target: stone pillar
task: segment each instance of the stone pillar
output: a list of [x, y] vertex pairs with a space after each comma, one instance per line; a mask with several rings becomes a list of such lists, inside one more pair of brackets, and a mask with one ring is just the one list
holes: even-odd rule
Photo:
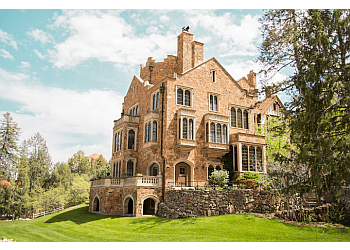
[[241, 173], [242, 171], [242, 147], [241, 143], [238, 143], [237, 147], [238, 146], [237, 150], [238, 149], [237, 155], [238, 171], [239, 172]]
[[263, 171], [266, 175], [267, 174], [266, 163], [266, 146], [263, 146], [262, 149], [263, 166]]

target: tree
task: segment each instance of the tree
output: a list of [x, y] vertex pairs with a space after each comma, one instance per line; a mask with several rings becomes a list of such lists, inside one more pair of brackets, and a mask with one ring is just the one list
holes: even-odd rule
[[8, 177], [10, 174], [14, 175], [14, 171], [18, 160], [18, 148], [17, 144], [19, 139], [20, 129], [17, 124], [10, 115], [8, 112], [2, 116], [5, 116], [1, 122], [0, 133], [0, 176]]
[[95, 160], [96, 161], [92, 160], [91, 165], [91, 172], [93, 176], [93, 177], [97, 178], [102, 177], [100, 178], [105, 178], [107, 175], [107, 173], [110, 173], [110, 164], [106, 162], [105, 158], [101, 155]]
[[36, 133], [28, 142], [28, 147], [29, 163], [30, 173], [29, 171], [30, 185], [30, 191], [36, 187], [43, 187], [48, 188], [49, 172], [50, 174], [52, 164], [51, 157], [49, 153], [48, 148], [44, 139], [40, 134], [41, 133]]
[[87, 175], [83, 176], [75, 175], [73, 179], [72, 185], [70, 188], [69, 201], [74, 204], [80, 203], [89, 198], [89, 194], [90, 184], [89, 179]]
[[287, 106], [290, 119], [291, 142], [295, 144], [297, 148], [295, 160], [297, 164], [307, 167], [310, 174], [305, 188], [315, 191], [318, 197], [331, 190], [338, 191], [344, 179], [350, 176], [350, 145], [349, 141], [350, 129], [350, 84], [349, 79], [350, 67], [349, 63], [350, 41], [350, 10], [268, 10], [262, 18], [262, 25], [263, 43], [261, 47], [259, 60], [265, 67], [262, 72], [266, 76], [274, 74], [286, 67], [292, 67], [295, 71], [287, 80], [272, 87], [273, 91], [286, 90], [291, 94], [292, 100]]
[[90, 166], [89, 159], [85, 156], [83, 151], [80, 150], [72, 156], [73, 157], [68, 160], [68, 165], [70, 166], [72, 174], [73, 173], [84, 174], [89, 172], [90, 170]]

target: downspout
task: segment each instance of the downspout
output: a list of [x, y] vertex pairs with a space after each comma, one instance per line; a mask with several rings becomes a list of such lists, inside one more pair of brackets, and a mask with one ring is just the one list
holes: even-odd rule
[[164, 109], [164, 93], [165, 91], [164, 82], [163, 82], [160, 88], [160, 92], [162, 96], [162, 101], [161, 116], [161, 129], [160, 146], [160, 154], [163, 161], [162, 182], [162, 201], [165, 202], [165, 159], [163, 155], [163, 131]]

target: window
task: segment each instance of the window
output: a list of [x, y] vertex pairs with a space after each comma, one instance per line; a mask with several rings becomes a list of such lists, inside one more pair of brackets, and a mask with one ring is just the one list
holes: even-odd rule
[[181, 89], [177, 89], [177, 104], [183, 105], [183, 90]]
[[227, 144], [227, 125], [223, 125], [223, 137], [222, 138], [223, 144]]
[[190, 107], [191, 105], [191, 91], [186, 89], [184, 91], [182, 88], [178, 88], [177, 91], [177, 104], [186, 106]]
[[216, 138], [216, 142], [218, 143], [222, 143], [221, 136], [222, 131], [221, 130], [221, 126], [222, 125], [218, 124], [216, 126], [216, 133], [217, 131]]
[[273, 110], [276, 111], [277, 109], [277, 104], [275, 102], [273, 105]]
[[193, 140], [193, 120], [191, 119], [189, 119], [189, 126], [188, 130], [189, 134], [189, 140]]
[[119, 131], [119, 132], [115, 134], [115, 152], [116, 152], [122, 149], [122, 143], [123, 131]]
[[214, 123], [210, 123], [210, 142], [215, 143], [215, 125]]
[[152, 110], [154, 110], [158, 108], [159, 108], [159, 92], [158, 92], [154, 94], [153, 93], [152, 100]]
[[241, 109], [237, 109], [237, 122], [238, 128], [242, 128], [242, 110]]
[[120, 171], [121, 166], [121, 162], [119, 161], [113, 164], [112, 173], [112, 177], [116, 178], [120, 178], [121, 176], [121, 169]]
[[135, 131], [131, 129], [130, 131], [129, 129], [128, 136], [128, 149], [130, 149], [134, 150], [135, 148]]
[[191, 95], [189, 90], [185, 90], [185, 106], [192, 106], [190, 105]]
[[148, 123], [146, 123], [145, 126], [145, 142], [148, 142], [149, 141], [148, 136]]
[[183, 118], [183, 123], [182, 130], [183, 132], [182, 137], [183, 139], [187, 139], [187, 127], [188, 129], [187, 123], [187, 119], [185, 118]]
[[231, 110], [231, 127], [236, 127], [236, 109], [232, 107]]
[[210, 94], [209, 97], [209, 110], [212, 111], [218, 111], [218, 96]]
[[148, 132], [147, 130], [148, 136], [148, 141], [151, 141], [151, 135], [152, 127], [151, 128], [152, 124], [151, 120], [148, 124]]
[[115, 143], [114, 152], [117, 152], [118, 150], [117, 146], [118, 144], [118, 133], [116, 133], [115, 136]]
[[242, 146], [242, 170], [244, 171], [248, 171], [248, 150], [247, 146]]
[[220, 171], [221, 169], [221, 165], [220, 167], [219, 165], [215, 167], [215, 170]]
[[261, 114], [257, 114], [257, 124], [259, 128], [261, 125]]
[[134, 162], [131, 160], [130, 159], [127, 163], [127, 175], [128, 177], [133, 176], [133, 174]]
[[180, 117], [178, 126], [179, 130], [179, 139], [183, 139], [194, 140], [194, 120], [189, 118], [184, 118]]
[[211, 73], [212, 82], [215, 83], [216, 81], [216, 71], [214, 70], [212, 70]]
[[139, 115], [139, 111], [138, 108], [140, 107], [136, 106], [136, 111], [135, 112], [137, 117]]
[[255, 155], [255, 147], [251, 146], [249, 148], [249, 171], [254, 171], [254, 172], [256, 171], [256, 167], [254, 166], [256, 166]]
[[206, 123], [206, 142], [209, 142], [209, 125], [210, 124]]
[[181, 171], [179, 171], [181, 175], [185, 175], [185, 168], [181, 167], [180, 168], [179, 170]]
[[157, 122], [155, 121], [153, 121], [153, 130], [152, 139], [153, 141], [157, 141]]
[[246, 110], [245, 110], [243, 112], [243, 117], [244, 129], [249, 129], [248, 113]]
[[234, 146], [234, 153], [233, 151], [234, 155], [234, 168], [235, 172], [238, 172], [238, 147], [236, 146]]
[[257, 147], [256, 149], [257, 161], [257, 171], [259, 172], [263, 172], [263, 168], [262, 153], [262, 149], [261, 147]]

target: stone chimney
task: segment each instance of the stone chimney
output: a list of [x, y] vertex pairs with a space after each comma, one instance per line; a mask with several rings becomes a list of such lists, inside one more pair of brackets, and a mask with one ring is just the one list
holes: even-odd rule
[[178, 37], [178, 54], [177, 52], [178, 60], [178, 72], [182, 73], [194, 67], [203, 62], [203, 43], [193, 41], [193, 34], [191, 34], [187, 31], [183, 30], [181, 34]]
[[248, 77], [248, 81], [249, 85], [255, 89], [256, 89], [256, 73], [251, 70], [247, 76]]

